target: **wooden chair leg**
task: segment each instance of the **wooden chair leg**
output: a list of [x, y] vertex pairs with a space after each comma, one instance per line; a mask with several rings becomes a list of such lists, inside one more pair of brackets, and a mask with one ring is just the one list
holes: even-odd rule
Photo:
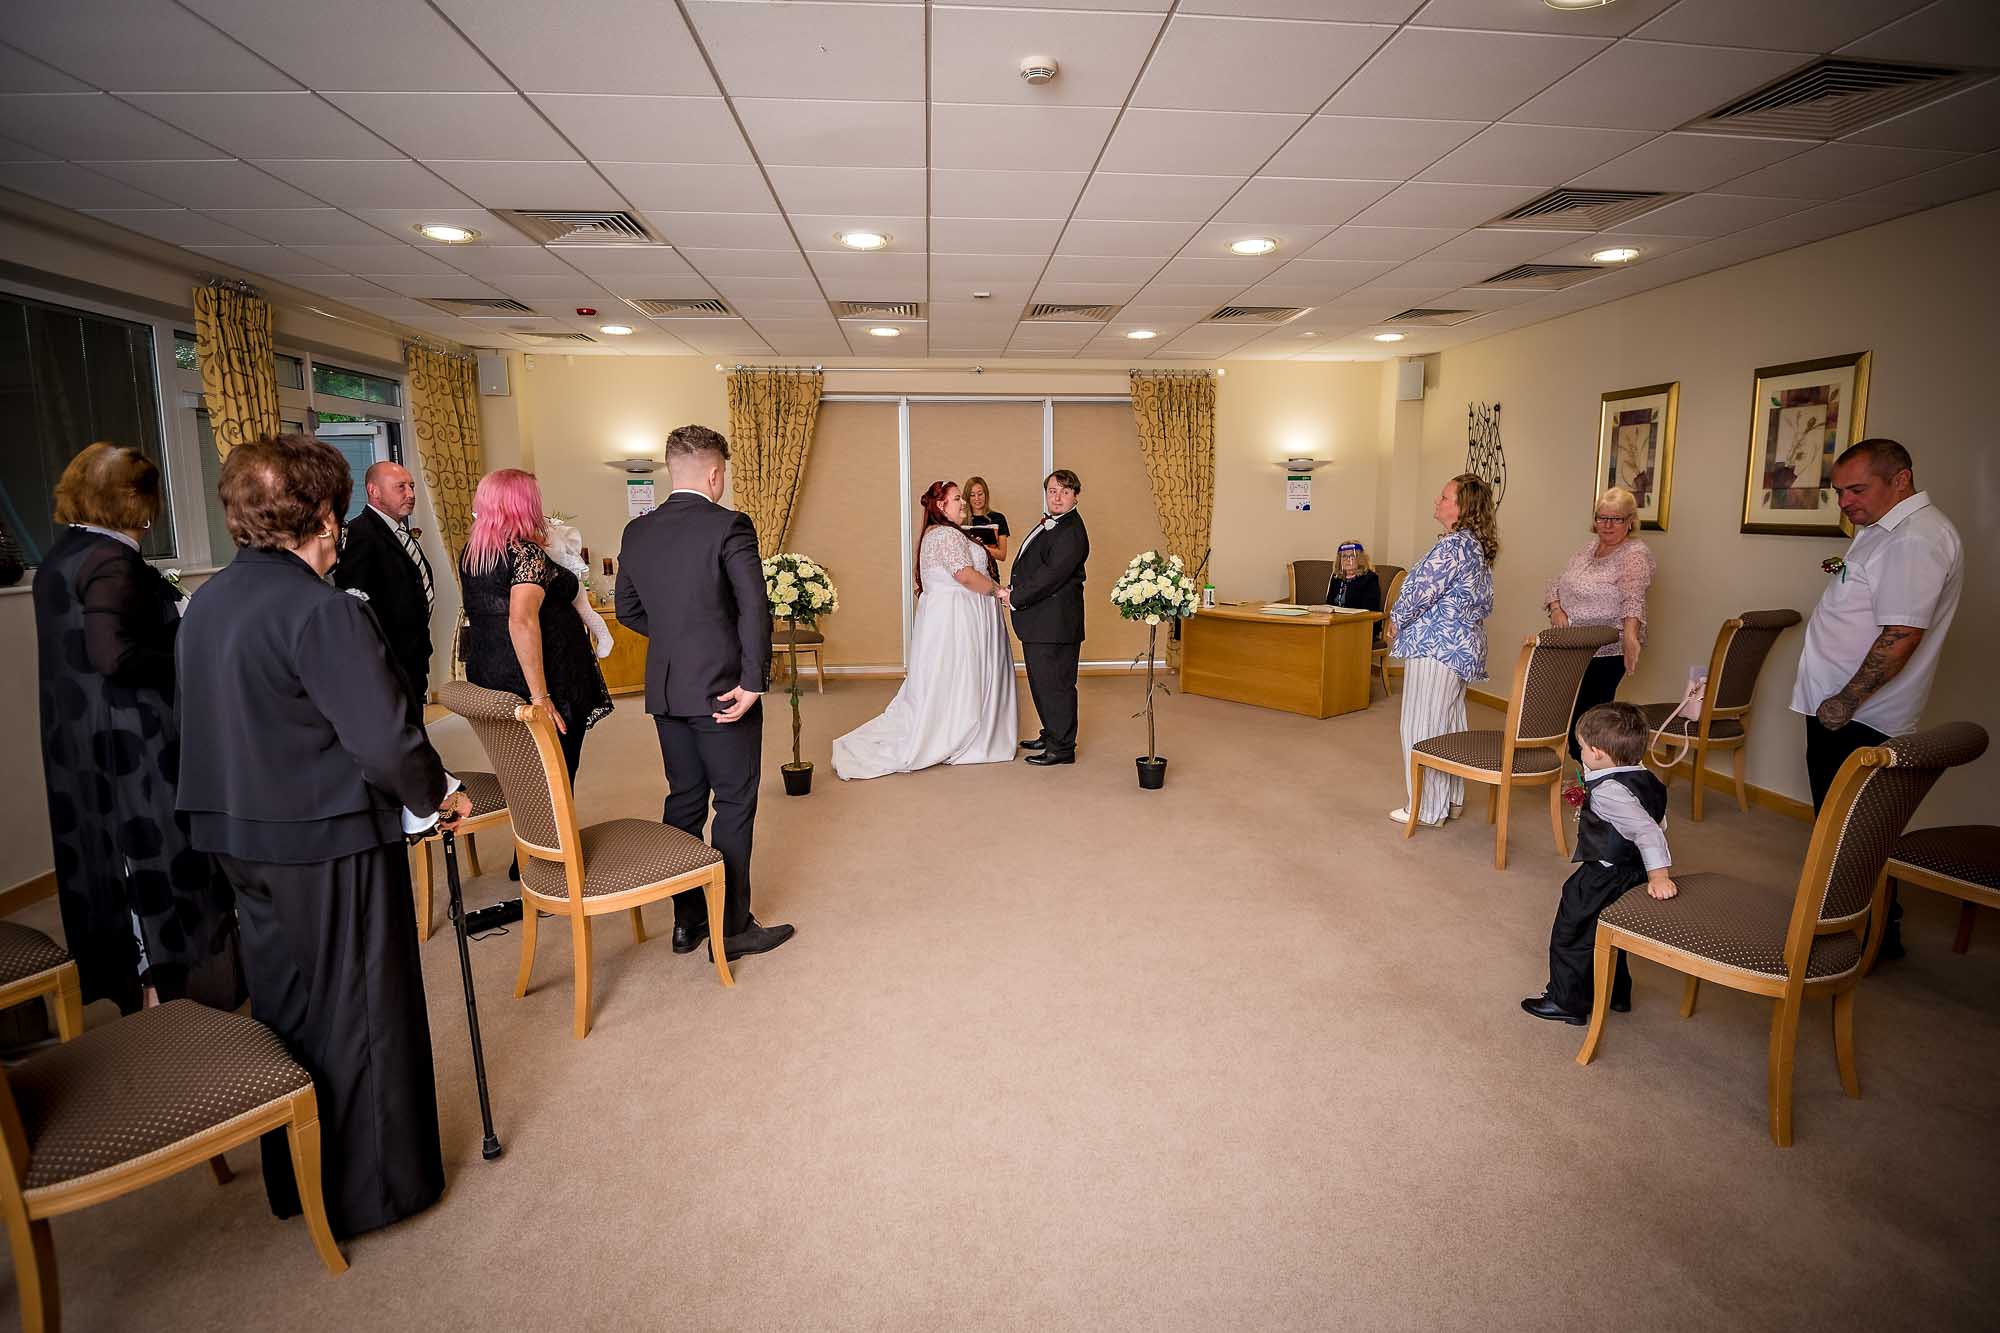
[[[64, 965], [58, 977], [58, 988], [50, 998], [54, 1021], [60, 1039], [65, 1042], [72, 1040], [83, 1032], [82, 1004], [80, 994], [80, 972], [73, 962]], [[1964, 932], [1969, 940], [1969, 930]]]
[[1601, 924], [1595, 937], [1593, 956], [1593, 1009], [1583, 1045], [1575, 1059], [1579, 1065], [1587, 1065], [1593, 1059], [1598, 1047], [1608, 1012], [1612, 981], [1616, 968], [1617, 952], [1607, 931]]
[[635, 938], [635, 943], [642, 944], [646, 942], [648, 937], [643, 919], [641, 907], [633, 907], [630, 912]]
[[1737, 746], [1732, 753], [1732, 764], [1736, 798], [1740, 813], [1747, 814], [1749, 810], [1746, 780], [1747, 758], [1747, 737], [1746, 742]]
[[825, 675], [823, 654], [817, 650], [814, 654], [814, 664], [817, 692], [823, 696], [825, 683]]
[[1961, 910], [1952, 948], [1953, 953], [1967, 954], [1973, 932], [1978, 910], [1977, 905], [1968, 901], [1961, 904]]
[[1550, 808], [1550, 815], [1556, 844], [1560, 855], [1565, 858], [1569, 856], [1562, 796], [1562, 783], [1559, 777], [1556, 782], [1549, 784]]
[[575, 975], [574, 980], [574, 1000], [573, 1037], [580, 1040], [588, 1034], [590, 1022], [590, 970], [592, 949], [591, 920], [579, 913], [571, 918]]
[[1843, 1088], [1848, 1096], [1858, 1099], [1861, 1095], [1854, 1055], [1853, 1013], [1855, 990], [1850, 988], [1833, 996], [1832, 1011], [1835, 1051], [1838, 1070]]
[[1420, 756], [1412, 752], [1410, 764], [1410, 778], [1404, 835], [1405, 841], [1413, 837], [1419, 820], [1425, 776]]
[[314, 1247], [327, 1270], [334, 1275], [344, 1273], [348, 1266], [331, 1231], [324, 1205], [319, 1125], [316, 1102], [312, 1089], [307, 1088], [294, 1098], [292, 1119], [286, 1123], [286, 1134], [301, 1206]]
[[1683, 996], [1680, 1012], [1683, 1018], [1692, 1017], [1695, 1013], [1701, 979], [1691, 974], [1685, 977]]
[[1707, 768], [1706, 763], [1707, 751], [1705, 746], [1699, 746], [1694, 750], [1693, 765], [1691, 776], [1692, 787], [1691, 806], [1691, 817], [1693, 822], [1700, 822], [1703, 818], [1704, 791], [1706, 784]]
[[1768, 1060], [1768, 1081], [1770, 1132], [1776, 1146], [1787, 1147], [1792, 1146], [1792, 1090], [1800, 1000], [1795, 997], [1781, 997], [1774, 1003]]
[[1505, 870], [1507, 861], [1508, 849], [1508, 833], [1511, 805], [1511, 786], [1504, 781], [1496, 787], [1498, 807], [1494, 863], [1496, 870]]
[[1486, 785], [1486, 822], [1490, 825], [1495, 825], [1497, 817], [1499, 789], [1497, 785]]
[[722, 986], [733, 989], [734, 983], [726, 954], [726, 946], [719, 935], [719, 924], [725, 920], [725, 882], [719, 866], [709, 882], [704, 885], [704, 897], [710, 925], [710, 951]]
[[469, 878], [478, 878], [482, 873], [479, 860], [475, 833], [467, 832], [459, 840], [466, 857], [466, 866]]
[[515, 993], [517, 998], [525, 997], [528, 991], [536, 946], [538, 918], [540, 914], [531, 900], [524, 900], [521, 927], [521, 953]]
[[430, 839], [414, 844], [411, 850], [411, 865], [415, 896], [416, 927], [421, 940], [428, 940], [434, 932], [433, 913], [434, 876]]
[[29, 1218], [19, 1194], [6, 1200], [6, 1219], [14, 1270], [14, 1280], [24, 1333], [55, 1333], [61, 1325], [61, 1305], [56, 1263], [49, 1225], [45, 1220]]
[[232, 1182], [234, 1178], [234, 1173], [223, 1154], [218, 1153], [210, 1158], [208, 1163], [211, 1174], [218, 1186], [226, 1185]]

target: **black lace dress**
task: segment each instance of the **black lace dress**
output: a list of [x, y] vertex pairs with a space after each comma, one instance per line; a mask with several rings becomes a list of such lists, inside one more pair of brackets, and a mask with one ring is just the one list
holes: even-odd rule
[[473, 684], [526, 696], [529, 692], [508, 628], [511, 589], [518, 584], [536, 584], [545, 591], [539, 613], [544, 675], [550, 699], [565, 724], [569, 746], [580, 747], [584, 731], [611, 712], [613, 706], [590, 643], [589, 634], [573, 604], [579, 587], [576, 576], [556, 563], [541, 546], [517, 540], [494, 567], [476, 574], [469, 571], [461, 557], [460, 574], [468, 626], [465, 654], [466, 676]]

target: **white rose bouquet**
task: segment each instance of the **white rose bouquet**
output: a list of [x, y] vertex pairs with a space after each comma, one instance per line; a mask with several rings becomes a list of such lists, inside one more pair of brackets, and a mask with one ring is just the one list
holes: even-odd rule
[[1146, 715], [1148, 727], [1148, 755], [1140, 761], [1141, 786], [1156, 786], [1163, 776], [1164, 762], [1157, 753], [1154, 701], [1156, 686], [1154, 671], [1158, 626], [1196, 615], [1202, 593], [1185, 569], [1182, 557], [1148, 550], [1134, 557], [1115, 582], [1110, 597], [1122, 617], [1148, 625], [1148, 642], [1145, 651], [1147, 670]]
[[[776, 619], [790, 621], [795, 630], [815, 628], [819, 618], [839, 610], [838, 592], [827, 571], [807, 556], [782, 551], [761, 561], [771, 615]], [[799, 679], [795, 641], [791, 643], [789, 692], [793, 726], [793, 760], [787, 767], [796, 770], [804, 768], [800, 747], [801, 732]]]

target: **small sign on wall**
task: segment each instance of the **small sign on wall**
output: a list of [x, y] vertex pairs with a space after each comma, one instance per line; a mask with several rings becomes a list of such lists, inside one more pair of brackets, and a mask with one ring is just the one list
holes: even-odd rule
[[655, 496], [655, 482], [651, 479], [628, 479], [626, 483], [628, 518], [637, 518], [649, 513], [656, 507]]
[[1288, 473], [1286, 479], [1286, 510], [1296, 512], [1308, 512], [1311, 507], [1312, 480], [1309, 473]]

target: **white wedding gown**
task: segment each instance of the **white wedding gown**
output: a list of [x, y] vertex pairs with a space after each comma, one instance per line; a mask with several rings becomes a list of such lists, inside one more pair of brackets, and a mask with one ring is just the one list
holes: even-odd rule
[[991, 574], [983, 548], [949, 527], [934, 527], [925, 534], [919, 553], [923, 590], [916, 609], [907, 677], [885, 712], [833, 743], [833, 769], [840, 779], [866, 779], [938, 765], [1007, 762], [1015, 758], [1018, 726], [1015, 677], [1002, 609], [995, 599], [972, 592], [956, 581], [954, 572], [968, 567]]

